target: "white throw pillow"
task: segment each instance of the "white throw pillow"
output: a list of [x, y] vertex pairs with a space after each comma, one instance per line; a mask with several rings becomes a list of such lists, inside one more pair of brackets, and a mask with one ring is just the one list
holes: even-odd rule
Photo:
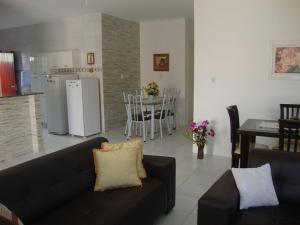
[[249, 207], [270, 206], [275, 206], [279, 204], [277, 196], [274, 187], [271, 172], [270, 164], [266, 164], [257, 168], [232, 168], [232, 172], [237, 186], [240, 194], [240, 209], [248, 209]]

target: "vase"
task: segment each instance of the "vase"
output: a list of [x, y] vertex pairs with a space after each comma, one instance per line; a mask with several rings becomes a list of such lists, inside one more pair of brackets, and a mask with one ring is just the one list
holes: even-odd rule
[[150, 100], [153, 100], [154, 96], [155, 95], [150, 95], [148, 96]]
[[197, 159], [203, 159], [204, 157], [204, 147], [206, 146], [198, 145], [198, 148]]

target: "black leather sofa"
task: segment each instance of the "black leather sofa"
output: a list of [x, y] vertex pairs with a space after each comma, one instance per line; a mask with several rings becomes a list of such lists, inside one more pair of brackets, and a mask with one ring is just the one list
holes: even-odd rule
[[167, 213], [175, 206], [175, 158], [156, 156], [144, 156], [144, 164], [148, 177], [143, 180], [143, 187], [130, 188], [110, 190], [103, 192], [93, 192], [95, 177], [92, 149], [100, 147], [101, 143], [107, 141], [105, 138], [97, 138], [33, 160], [5, 170], [0, 172], [0, 202], [5, 205], [18, 215], [25, 225], [149, 225], [154, 223], [162, 214]]
[[198, 200], [198, 225], [283, 225], [300, 225], [300, 153], [293, 153], [268, 150], [254, 150], [250, 152], [248, 167], [257, 167], [270, 162], [274, 186], [280, 203], [279, 206], [273, 207], [266, 207], [250, 208], [246, 210], [239, 210], [239, 193], [237, 188], [231, 171], [229, 170]]

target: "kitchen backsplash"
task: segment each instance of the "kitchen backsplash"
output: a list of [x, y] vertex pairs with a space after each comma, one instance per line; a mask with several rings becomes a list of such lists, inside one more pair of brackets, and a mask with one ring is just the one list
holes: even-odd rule
[[58, 73], [87, 73], [87, 72], [93, 74], [91, 73], [100, 72], [102, 71], [102, 68], [100, 67], [76, 67], [74, 68], [63, 68], [51, 69], [51, 73], [53, 74]]

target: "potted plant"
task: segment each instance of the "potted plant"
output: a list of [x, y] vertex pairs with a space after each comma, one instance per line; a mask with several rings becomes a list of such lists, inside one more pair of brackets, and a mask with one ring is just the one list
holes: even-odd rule
[[153, 98], [153, 96], [158, 96], [159, 94], [159, 87], [157, 83], [155, 82], [151, 82], [147, 84], [144, 88], [146, 94], [151, 98]]
[[193, 144], [196, 144], [198, 148], [198, 152], [197, 157], [199, 159], [203, 159], [203, 155], [204, 149], [205, 146], [208, 141], [208, 137], [214, 137], [215, 135], [215, 131], [211, 128], [209, 126], [209, 121], [207, 120], [202, 121], [204, 122], [198, 123], [193, 121], [187, 129], [186, 134], [185, 136], [193, 142]]

